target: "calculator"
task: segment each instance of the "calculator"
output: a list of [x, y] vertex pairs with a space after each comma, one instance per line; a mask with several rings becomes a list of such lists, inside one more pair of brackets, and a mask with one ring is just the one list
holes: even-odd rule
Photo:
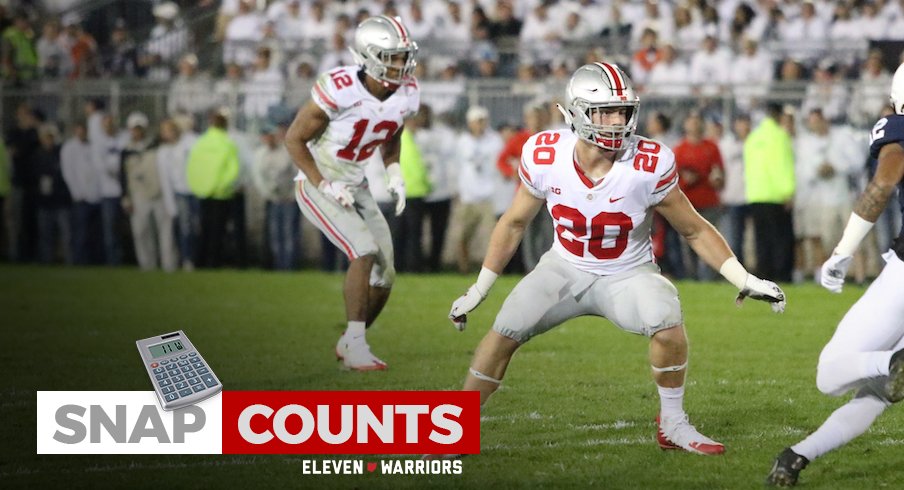
[[167, 411], [176, 409], [199, 402], [222, 391], [222, 385], [208, 364], [181, 329], [177, 331], [136, 341], [137, 346], [161, 407]]

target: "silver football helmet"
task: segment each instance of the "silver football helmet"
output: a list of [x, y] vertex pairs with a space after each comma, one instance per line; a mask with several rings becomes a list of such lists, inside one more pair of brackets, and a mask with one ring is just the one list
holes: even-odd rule
[[[349, 48], [358, 64], [363, 66], [366, 74], [379, 81], [387, 88], [396, 88], [402, 84], [404, 79], [413, 73], [416, 65], [417, 44], [411, 39], [408, 31], [399, 18], [380, 15], [365, 20], [359, 24], [356, 31], [353, 45]], [[397, 61], [401, 56], [402, 64]]]
[[901, 64], [897, 69], [893, 77], [890, 95], [890, 100], [893, 106], [895, 113], [899, 115], [904, 115], [904, 64]]
[[[623, 149], [625, 141], [636, 131], [640, 101], [630, 80], [618, 66], [611, 63], [597, 62], [582, 66], [571, 77], [566, 90], [566, 108], [558, 106], [566, 121], [578, 137], [590, 143], [607, 150], [616, 151]], [[625, 124], [615, 125], [594, 124], [594, 113], [610, 110], [613, 108], [625, 108], [626, 112]]]

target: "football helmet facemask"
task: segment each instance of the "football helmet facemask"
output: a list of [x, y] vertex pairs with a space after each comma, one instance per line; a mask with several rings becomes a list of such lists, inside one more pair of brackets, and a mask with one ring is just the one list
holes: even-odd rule
[[[625, 141], [633, 135], [636, 129], [638, 119], [639, 99], [630, 80], [616, 64], [598, 62], [581, 66], [569, 80], [566, 91], [566, 107], [559, 106], [567, 124], [571, 126], [573, 132], [580, 138], [605, 150], [616, 151], [625, 148]], [[594, 114], [606, 112], [621, 108], [625, 109], [625, 124], [594, 124]]]

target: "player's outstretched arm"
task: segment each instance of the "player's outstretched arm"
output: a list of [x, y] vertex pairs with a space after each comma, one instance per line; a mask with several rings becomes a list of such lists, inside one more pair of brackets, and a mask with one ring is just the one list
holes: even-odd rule
[[743, 267], [734, 255], [723, 237], [712, 224], [699, 215], [679, 188], [675, 186], [656, 208], [676, 230], [687, 240], [693, 251], [711, 267], [720, 271], [723, 276], [740, 290], [737, 300], [738, 305], [747, 297], [771, 303], [774, 312], [784, 312], [786, 301], [784, 292], [774, 282], [761, 279], [750, 273]]
[[512, 203], [494, 227], [482, 269], [475, 284], [470, 287], [466, 293], [453, 302], [449, 317], [457, 329], [462, 330], [466, 327], [467, 314], [478, 306], [485, 298], [499, 274], [510, 261], [523, 237], [525, 229], [546, 201], [530, 194], [522, 185], [516, 193]]
[[877, 171], [857, 201], [841, 239], [830, 258], [823, 264], [820, 276], [820, 283], [827, 289], [836, 293], [841, 293], [846, 274], [854, 253], [863, 239], [870, 230], [886, 207], [894, 191], [895, 187], [904, 177], [904, 148], [898, 144], [887, 144], [880, 150]]

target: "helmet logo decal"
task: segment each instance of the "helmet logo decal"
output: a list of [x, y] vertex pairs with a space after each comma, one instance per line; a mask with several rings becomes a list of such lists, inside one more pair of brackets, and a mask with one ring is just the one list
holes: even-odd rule
[[623, 92], [625, 88], [625, 84], [623, 82], [617, 69], [616, 69], [611, 65], [607, 63], [603, 63], [597, 62], [596, 64], [607, 71], [609, 75], [614, 82], [614, 88], [616, 92], [616, 95], [623, 96]]
[[389, 19], [399, 32], [401, 37], [401, 41], [407, 44], [408, 40], [407, 32], [406, 32], [404, 27], [399, 21], [394, 18], [390, 16], [383, 16], [388, 19]]

